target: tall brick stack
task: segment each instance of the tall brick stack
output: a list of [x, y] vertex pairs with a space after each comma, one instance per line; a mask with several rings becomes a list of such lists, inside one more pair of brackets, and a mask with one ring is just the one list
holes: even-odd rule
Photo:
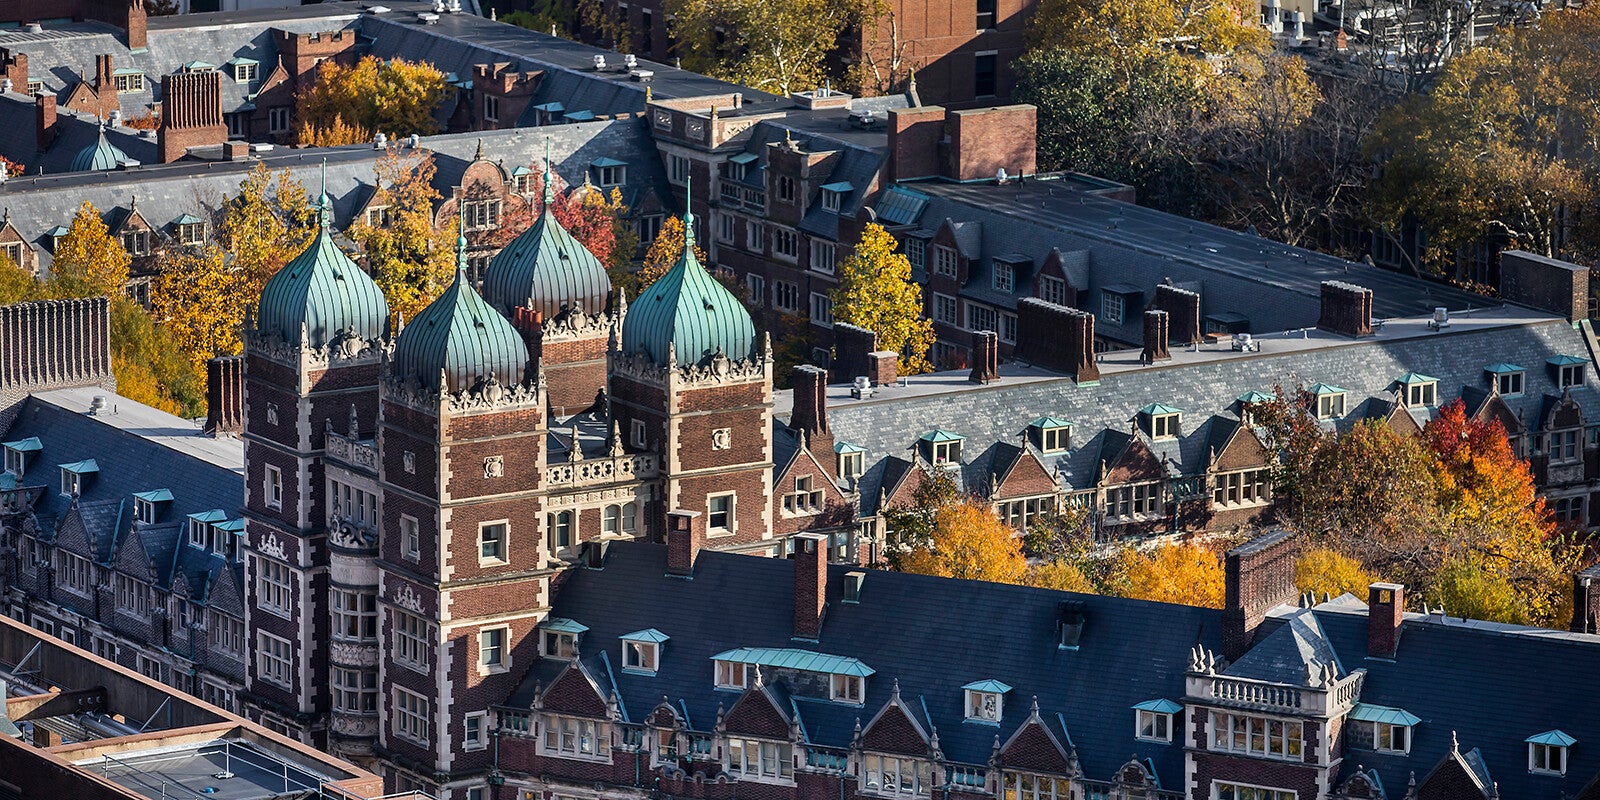
[[1098, 381], [1099, 373], [1094, 354], [1094, 318], [1092, 314], [1034, 298], [1025, 298], [1018, 302], [1018, 343], [1015, 353], [1017, 359], [1045, 368], [1073, 375], [1079, 383]]
[[1150, 307], [1166, 312], [1169, 316], [1169, 341], [1184, 345], [1199, 341], [1202, 333], [1199, 294], [1167, 284], [1158, 285]]
[[1321, 284], [1321, 299], [1320, 314], [1317, 327], [1322, 330], [1352, 337], [1369, 336], [1373, 334], [1372, 319], [1373, 296], [1371, 289], [1338, 281], [1326, 281]]
[[1293, 531], [1281, 530], [1263, 535], [1229, 551], [1225, 559], [1225, 602], [1222, 625], [1223, 655], [1230, 661], [1236, 660], [1248, 650], [1267, 611], [1278, 605], [1295, 602], [1298, 593], [1295, 583], [1295, 563], [1297, 544]]
[[166, 75], [162, 77], [162, 107], [161, 124], [157, 131], [158, 147], [162, 163], [170, 163], [183, 157], [191, 147], [221, 144], [227, 140], [228, 132], [222, 111], [221, 88], [222, 73], [215, 71]]
[[109, 300], [101, 298], [44, 301], [0, 306], [0, 431], [8, 426], [17, 405], [30, 393], [54, 389], [94, 385], [114, 392], [116, 386], [111, 364]]

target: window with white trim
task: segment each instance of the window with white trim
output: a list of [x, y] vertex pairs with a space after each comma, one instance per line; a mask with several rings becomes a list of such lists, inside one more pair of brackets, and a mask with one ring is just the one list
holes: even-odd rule
[[25, 474], [26, 454], [24, 451], [8, 447], [4, 448], [5, 454], [5, 471], [17, 477], [21, 477]]
[[1567, 768], [1567, 746], [1534, 742], [1529, 742], [1529, 771], [1538, 774], [1565, 775]]
[[992, 287], [997, 291], [1009, 293], [1014, 290], [1014, 267], [1011, 263], [999, 262], [993, 262]]
[[1407, 406], [1431, 406], [1436, 404], [1437, 385], [1434, 381], [1409, 384], [1405, 385], [1406, 401]]
[[1247, 785], [1229, 782], [1215, 781], [1213, 785], [1213, 800], [1298, 800], [1296, 791]]
[[1504, 396], [1519, 396], [1524, 391], [1525, 373], [1521, 371], [1498, 373], [1496, 377], [1498, 393]]
[[429, 702], [426, 697], [399, 686], [393, 687], [394, 701], [393, 731], [398, 736], [426, 746], [429, 742]]
[[1124, 322], [1126, 307], [1126, 301], [1122, 295], [1111, 292], [1102, 292], [1102, 301], [1100, 318], [1103, 323], [1109, 325], [1120, 325]]
[[215, 611], [208, 611], [207, 616], [211, 644], [214, 648], [236, 655], [244, 654], [245, 626], [243, 620], [222, 614]]
[[996, 723], [1001, 722], [1003, 698], [999, 692], [983, 691], [968, 689], [966, 693], [966, 720]]
[[487, 745], [487, 712], [478, 711], [466, 714], [463, 719], [463, 749], [470, 751], [484, 749]]
[[934, 785], [933, 766], [930, 762], [904, 757], [868, 753], [861, 758], [861, 788], [866, 792], [883, 795], [927, 796]]
[[145, 75], [141, 72], [113, 75], [112, 82], [115, 89], [120, 92], [134, 92], [143, 91], [145, 87]]
[[683, 156], [677, 155], [671, 155], [669, 160], [670, 174], [670, 179], [672, 183], [683, 185], [687, 180], [690, 173], [690, 167], [691, 163], [689, 159]]
[[1212, 500], [1216, 506], [1225, 507], [1258, 506], [1267, 504], [1271, 499], [1269, 484], [1269, 471], [1264, 469], [1254, 469], [1222, 473], [1216, 475]]
[[57, 562], [58, 584], [63, 587], [81, 594], [87, 594], [91, 580], [91, 566], [88, 560], [63, 550], [57, 550]]
[[991, 307], [970, 302], [966, 302], [965, 306], [967, 323], [965, 327], [969, 330], [978, 331], [998, 331], [998, 318], [996, 310]]
[[798, 285], [790, 282], [774, 280], [773, 284], [773, 306], [779, 310], [789, 312], [798, 311], [798, 298], [799, 292]]
[[830, 699], [837, 702], [850, 703], [861, 703], [864, 691], [864, 679], [860, 676], [854, 675], [832, 674], [830, 684]]
[[957, 300], [953, 297], [946, 295], [933, 293], [933, 316], [935, 321], [941, 323], [960, 328], [959, 307]]
[[23, 242], [5, 242], [0, 244], [0, 251], [6, 259], [10, 260], [14, 265], [23, 266], [23, 256], [27, 245]]
[[1298, 720], [1289, 720], [1218, 711], [1213, 711], [1210, 716], [1210, 732], [1209, 743], [1212, 750], [1298, 761], [1302, 757], [1303, 737], [1303, 723]]
[[837, 455], [837, 470], [839, 479], [852, 480], [861, 476], [864, 471], [864, 453], [858, 452], [844, 452]]
[[736, 239], [736, 235], [738, 218], [733, 215], [724, 212], [718, 214], [718, 232], [717, 237], [719, 241], [726, 243], [733, 243]]
[[955, 279], [958, 275], [958, 264], [955, 250], [949, 247], [941, 245], [933, 245], [934, 260], [933, 271], [935, 275]]
[[547, 527], [549, 539], [549, 548], [552, 553], [568, 549], [573, 546], [574, 513], [569, 510], [547, 514]]
[[729, 773], [747, 779], [788, 779], [792, 777], [793, 765], [793, 753], [791, 744], [750, 739], [730, 738], [727, 744], [727, 755], [725, 766]]
[[793, 262], [798, 259], [798, 235], [790, 229], [775, 226], [772, 230], [772, 248], [774, 256], [786, 261]]
[[268, 110], [269, 132], [275, 134], [288, 132], [290, 127], [290, 107], [275, 107]]
[[1345, 403], [1346, 397], [1344, 393], [1335, 392], [1317, 395], [1317, 416], [1321, 419], [1331, 419], [1344, 416], [1345, 410]]
[[763, 275], [750, 273], [745, 276], [746, 288], [754, 305], [759, 307], [766, 305], [766, 281]]
[[824, 210], [835, 213], [840, 211], [843, 194], [838, 191], [824, 188], [821, 192], [821, 199]]
[[907, 236], [904, 241], [903, 246], [905, 254], [912, 267], [918, 269], [926, 269], [926, 251], [927, 241], [919, 237]]
[[598, 755], [598, 745], [596, 733], [596, 722], [586, 719], [552, 715], [546, 715], [544, 722], [544, 732], [543, 743], [545, 753], [592, 757]]
[[1016, 314], [1002, 310], [999, 314], [999, 325], [997, 331], [1000, 341], [1014, 344], [1017, 339], [1018, 322]]
[[1041, 450], [1046, 453], [1054, 453], [1069, 450], [1071, 426], [1066, 425], [1058, 425], [1054, 426], [1039, 426]]
[[1105, 516], [1111, 519], [1132, 519], [1153, 516], [1157, 514], [1160, 508], [1161, 492], [1159, 481], [1116, 486], [1106, 491]]
[[376, 672], [335, 666], [333, 669], [332, 692], [334, 710], [349, 713], [372, 713], [377, 711], [378, 684]]
[[746, 220], [746, 250], [759, 254], [765, 251], [765, 226], [761, 222], [754, 220]]
[[257, 649], [257, 667], [258, 675], [261, 679], [287, 689], [292, 689], [292, 670], [293, 664], [291, 642], [262, 631], [258, 632]]
[[273, 509], [281, 509], [283, 488], [282, 473], [281, 468], [267, 464], [264, 475], [264, 490], [266, 506]]
[[833, 302], [831, 297], [826, 293], [811, 292], [810, 297], [810, 320], [813, 324], [823, 327], [833, 327]]
[[714, 532], [722, 534], [732, 534], [735, 524], [734, 508], [735, 504], [735, 493], [730, 493], [708, 496], [707, 505], [708, 509], [707, 520], [708, 532]]
[[775, 194], [780, 202], [789, 203], [793, 203], [795, 199], [795, 190], [796, 184], [794, 179], [789, 176], [778, 176], [775, 181]]
[[402, 547], [402, 556], [408, 560], [415, 561], [420, 560], [420, 541], [419, 522], [416, 518], [409, 515], [402, 514], [399, 519]]
[[490, 672], [503, 671], [509, 667], [509, 659], [507, 649], [510, 627], [500, 626], [480, 630], [477, 637], [479, 657], [478, 664], [481, 671]]
[[809, 262], [811, 270], [827, 274], [834, 274], [836, 267], [836, 249], [834, 243], [811, 238], [809, 248]]
[[1172, 742], [1173, 714], [1145, 709], [1136, 709], [1136, 738], [1147, 741]]
[[1072, 800], [1071, 783], [1069, 779], [1055, 776], [1025, 773], [1005, 772], [1003, 779], [1003, 791], [1002, 800]]
[[260, 608], [289, 619], [291, 611], [291, 597], [292, 571], [287, 565], [264, 558], [257, 557], [257, 603]]
[[258, 75], [258, 65], [254, 63], [245, 63], [241, 62], [233, 65], [233, 76], [236, 83], [248, 83], [255, 80]]
[[823, 502], [823, 491], [814, 488], [812, 475], [802, 475], [794, 478], [794, 490], [782, 496], [782, 508], [785, 513], [813, 514], [822, 510]]
[[1033, 522], [1037, 521], [1039, 517], [1053, 511], [1057, 505], [1054, 494], [1028, 498], [1022, 498], [1000, 502], [995, 505], [995, 512], [998, 518], [1012, 528], [1019, 531], [1026, 531]]
[[499, 226], [502, 207], [501, 201], [495, 197], [490, 199], [462, 201], [462, 214], [466, 227], [470, 230], [492, 229]]
[[377, 599], [374, 593], [335, 588], [331, 590], [333, 613], [333, 636], [337, 641], [375, 642], [377, 638]]
[[745, 663], [719, 660], [715, 664], [715, 687], [723, 689], [743, 689], [747, 687], [748, 671]]
[[429, 669], [431, 662], [430, 654], [431, 650], [432, 627], [427, 620], [418, 615], [398, 610], [394, 610], [394, 657], [396, 662], [426, 673]]
[[1575, 386], [1580, 385], [1584, 382], [1584, 365], [1564, 365], [1559, 367], [1558, 380], [1558, 389], [1564, 389]]
[[480, 548], [479, 563], [504, 563], [508, 561], [507, 554], [507, 543], [509, 522], [505, 521], [498, 521], [480, 524], [479, 534]]
[[1180, 434], [1180, 428], [1181, 414], [1158, 414], [1151, 417], [1151, 427], [1150, 431], [1152, 438], [1157, 440], [1175, 438]]
[[658, 661], [658, 643], [632, 640], [623, 640], [623, 669], [652, 673], [656, 672]]

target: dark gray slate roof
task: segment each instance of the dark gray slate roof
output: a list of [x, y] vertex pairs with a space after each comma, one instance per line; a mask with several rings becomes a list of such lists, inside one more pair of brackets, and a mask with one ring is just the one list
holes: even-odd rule
[[[1501, 797], [1533, 800], [1576, 796], [1600, 770], [1600, 695], [1594, 691], [1594, 676], [1600, 673], [1600, 636], [1410, 614], [1406, 615], [1394, 660], [1367, 657], [1367, 614], [1359, 604], [1337, 603], [1319, 605], [1314, 615], [1347, 672], [1366, 669], [1360, 702], [1404, 709], [1422, 720], [1413, 730], [1409, 756], [1352, 749], [1344, 759], [1345, 775], [1362, 765], [1379, 773], [1392, 798], [1402, 794], [1412, 771], [1421, 779], [1449, 752], [1453, 734], [1458, 737], [1461, 750], [1478, 749]], [[1569, 767], [1565, 777], [1529, 774], [1526, 738], [1558, 728], [1578, 741], [1569, 751]], [[1268, 619], [1267, 626], [1281, 625], [1281, 620]]]
[[[1348, 389], [1347, 408], [1358, 414], [1366, 398], [1391, 398], [1396, 378], [1410, 370], [1438, 378], [1439, 402], [1448, 403], [1469, 387], [1487, 387], [1484, 368], [1501, 361], [1526, 368], [1526, 392], [1505, 401], [1534, 429], [1547, 397], [1560, 394], [1545, 359], [1562, 354], [1593, 358], [1581, 333], [1563, 320], [1514, 308], [1456, 316], [1457, 322], [1443, 332], [1431, 333], [1418, 321], [1389, 323], [1377, 337], [1355, 340], [1314, 331], [1304, 334], [1263, 336], [1261, 353], [1230, 354], [1225, 344], [1196, 353], [1174, 352], [1175, 360], [1148, 367], [1137, 365], [1138, 350], [1106, 354], [1099, 385], [1077, 385], [1073, 380], [1016, 364], [1001, 365], [1002, 381], [985, 387], [967, 383], [965, 372], [912, 377], [908, 388], [886, 387], [870, 400], [850, 400], [848, 386], [829, 387], [829, 422], [836, 440], [866, 447], [868, 464], [889, 456], [905, 457], [919, 435], [937, 427], [965, 436], [964, 457], [978, 456], [994, 441], [1019, 442], [1030, 420], [1051, 415], [1073, 422], [1071, 451], [1043, 457], [1046, 467], [1059, 467], [1065, 485], [1079, 489], [1095, 483], [1101, 459], [1115, 454], [1131, 428], [1130, 420], [1148, 403], [1163, 403], [1183, 410], [1181, 439], [1154, 445], [1157, 455], [1173, 458], [1184, 475], [1203, 471], [1209, 450], [1219, 444], [1207, 420], [1217, 414], [1224, 424], [1233, 419], [1236, 398], [1249, 391], [1326, 382]], [[1591, 367], [1572, 394], [1590, 420], [1600, 419], [1600, 381]], [[876, 497], [879, 472], [869, 469], [862, 481], [863, 497]], [[1107, 443], [1108, 434], [1123, 438]]]
[[[1089, 252], [1086, 285], [1073, 281], [1085, 310], [1100, 313], [1100, 289], [1113, 284], [1131, 284], [1143, 290], [1142, 303], [1149, 303], [1158, 284], [1168, 278], [1201, 294], [1202, 315], [1234, 311], [1247, 317], [1253, 331], [1277, 331], [1317, 324], [1321, 281], [1338, 279], [1374, 289], [1374, 317], [1414, 316], [1442, 305], [1454, 311], [1491, 304], [1489, 299], [1445, 285], [1416, 278], [1079, 191], [1065, 181], [1036, 181], [999, 187], [989, 182], [962, 184], [928, 180], [914, 185], [932, 198], [912, 227], [936, 230], [944, 220], [981, 225], [981, 236], [963, 230], [962, 242], [981, 253], [962, 296], [1012, 309], [1018, 298], [1032, 295], [1032, 281], [1020, 281], [1009, 296], [992, 290], [991, 258], [1013, 254], [1028, 256], [1036, 270], [1052, 250]], [[1130, 343], [1142, 340], [1141, 304], [1130, 304], [1120, 327], [1097, 319], [1097, 334]]]
[[[232, 193], [258, 161], [272, 170], [290, 169], [313, 197], [319, 191], [321, 163], [327, 159], [328, 192], [332, 196], [336, 226], [343, 228], [372, 191], [374, 164], [384, 153], [367, 144], [332, 148], [271, 150], [237, 162], [181, 163], [114, 172], [43, 176], [9, 180], [0, 186], [0, 203], [23, 236], [36, 245], [42, 267], [47, 269], [51, 254], [41, 245], [45, 230], [68, 224], [82, 201], [88, 200], [104, 213], [125, 209], [136, 195], [140, 213], [165, 234], [169, 223], [185, 213], [207, 218]], [[421, 147], [434, 151], [437, 169], [433, 185], [446, 197], [459, 182], [482, 140], [484, 154], [510, 171], [517, 166], [541, 164], [547, 136], [555, 169], [567, 185], [581, 185], [591, 163], [603, 157], [627, 162], [624, 200], [631, 204], [651, 190], [665, 197], [666, 184], [655, 149], [642, 120], [628, 119], [537, 128], [422, 137]]]
[[[651, 627], [667, 635], [657, 676], [610, 671], [631, 720], [638, 722], [665, 696], [686, 708], [695, 730], [710, 731], [719, 707], [731, 708], [739, 693], [713, 689], [712, 655], [739, 647], [798, 648], [859, 659], [876, 672], [866, 680], [864, 706], [795, 697], [809, 742], [832, 747], [848, 747], [858, 718], [864, 726], [887, 701], [897, 678], [904, 701], [925, 728], [931, 720], [948, 761], [977, 765], [988, 763], [997, 734], [1003, 743], [1027, 719], [1031, 698], [1038, 697], [1042, 717], [1063, 745], [1074, 743], [1088, 777], [1105, 780], [1132, 755], [1152, 759], [1164, 787], [1182, 787], [1183, 746], [1135, 741], [1133, 704], [1160, 698], [1180, 700], [1188, 650], [1197, 643], [1217, 647], [1221, 614], [1216, 610], [882, 571], [868, 572], [858, 606], [840, 602], [846, 565], [829, 566], [828, 606], [818, 643], [792, 642], [793, 561], [701, 551], [692, 581], [665, 577], [665, 548], [639, 542], [612, 545], [601, 570], [574, 569], [555, 596], [552, 616], [575, 620], [589, 628], [579, 643], [591, 673], [605, 687], [608, 669], [599, 654], [618, 664], [620, 636]], [[989, 678], [1014, 687], [1004, 695], [1004, 717], [999, 727], [964, 722], [962, 685]], [[1086, 623], [1078, 650], [1059, 649], [1057, 626], [1062, 601], [1082, 600]], [[547, 685], [560, 665], [533, 672], [511, 702], [526, 706], [536, 680]]]

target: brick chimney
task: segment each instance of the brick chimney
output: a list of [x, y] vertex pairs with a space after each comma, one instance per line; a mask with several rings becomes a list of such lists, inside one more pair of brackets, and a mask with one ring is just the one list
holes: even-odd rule
[[898, 379], [898, 354], [893, 351], [875, 351], [869, 354], [869, 366], [866, 374], [874, 386], [894, 385]]
[[244, 425], [244, 358], [240, 356], [214, 357], [207, 361], [207, 417], [203, 430], [207, 434], [233, 433], [242, 432]]
[[1223, 655], [1229, 662], [1236, 661], [1252, 646], [1256, 630], [1264, 619], [1267, 611], [1281, 604], [1294, 603], [1298, 594], [1295, 581], [1296, 538], [1291, 530], [1278, 530], [1259, 537], [1229, 551], [1225, 558], [1225, 603], [1222, 625]]
[[1372, 583], [1369, 588], [1368, 617], [1368, 656], [1381, 658], [1393, 658], [1396, 653], [1404, 611], [1404, 587], [1398, 583]]
[[1170, 316], [1168, 341], [1186, 345], [1200, 341], [1202, 333], [1199, 294], [1167, 284], [1162, 284], [1157, 286], [1151, 307], [1167, 312]]
[[59, 131], [57, 125], [57, 97], [48, 91], [35, 98], [36, 115], [37, 144], [40, 151], [47, 149], [54, 140]]
[[834, 326], [834, 355], [831, 365], [833, 382], [849, 382], [860, 376], [869, 375], [871, 368], [871, 354], [878, 349], [877, 334], [871, 330], [847, 323], [837, 322]]
[[1338, 281], [1323, 281], [1321, 285], [1320, 315], [1317, 325], [1319, 329], [1352, 337], [1371, 336], [1374, 332], [1372, 326], [1372, 291], [1364, 287]]
[[705, 518], [700, 512], [681, 510], [667, 512], [667, 575], [692, 579], [696, 560], [705, 540]]
[[162, 76], [162, 108], [161, 121], [158, 131], [158, 147], [162, 163], [169, 163], [182, 158], [190, 147], [219, 145], [227, 141], [228, 134], [222, 111], [220, 71], [172, 74]]
[[793, 538], [795, 574], [794, 587], [794, 639], [816, 640], [819, 636], [826, 604], [827, 586], [827, 556], [829, 537], [823, 534], [803, 533]]
[[1574, 605], [1571, 623], [1571, 631], [1581, 633], [1600, 633], [1600, 563], [1577, 573], [1574, 577], [1573, 595]]
[[1035, 298], [1024, 298], [1018, 302], [1018, 331], [1015, 358], [1046, 369], [1073, 375], [1078, 383], [1099, 381], [1099, 373], [1094, 354], [1094, 318], [1092, 314]]
[[831, 475], [835, 472], [834, 438], [828, 425], [826, 401], [827, 371], [814, 366], [802, 364], [794, 367], [791, 373], [791, 384], [793, 392], [793, 405], [789, 427], [797, 433], [803, 433], [806, 438], [809, 450]]
[[13, 92], [26, 95], [29, 76], [28, 65], [28, 56], [24, 53], [14, 53], [8, 48], [0, 47], [0, 78], [11, 79], [13, 86]]
[[139, 53], [147, 48], [147, 14], [142, 0], [129, 0], [127, 6], [126, 21], [124, 25], [128, 49]]
[[941, 175], [941, 144], [945, 136], [945, 108], [938, 106], [921, 106], [909, 108], [889, 110], [887, 145], [889, 153], [887, 169], [889, 182]]
[[999, 380], [998, 369], [998, 334], [993, 331], [974, 331], [972, 340], [973, 366], [969, 376], [970, 383], [989, 384]]
[[950, 172], [946, 176], [961, 181], [992, 179], [1002, 170], [1012, 177], [1036, 173], [1036, 107], [1024, 103], [1006, 106], [970, 109], [950, 112], [948, 116]]
[[100, 113], [104, 116], [109, 116], [112, 110], [120, 108], [118, 100], [118, 93], [113, 76], [114, 71], [112, 54], [101, 54], [96, 56], [95, 90]]
[[1143, 318], [1143, 348], [1141, 359], [1143, 363], [1150, 364], [1160, 361], [1172, 360], [1169, 350], [1169, 316], [1167, 312], [1158, 310], [1145, 310]]

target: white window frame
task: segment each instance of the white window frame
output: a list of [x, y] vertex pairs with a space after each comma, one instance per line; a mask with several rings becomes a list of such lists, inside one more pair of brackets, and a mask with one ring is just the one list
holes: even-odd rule
[[655, 674], [659, 667], [659, 643], [623, 639], [622, 644], [622, 670], [630, 672]]
[[937, 322], [955, 327], [961, 327], [960, 306], [956, 298], [952, 296], [933, 292], [933, 318]]
[[1063, 425], [1059, 426], [1040, 426], [1040, 440], [1041, 450], [1046, 453], [1064, 452], [1070, 449], [1070, 438], [1071, 426]]
[[1008, 293], [1014, 292], [1015, 286], [1015, 267], [1012, 263], [996, 261], [992, 266], [992, 288], [997, 291]]
[[1052, 276], [1039, 276], [1039, 291], [1038, 295], [1041, 300], [1058, 305], [1066, 306], [1066, 280]]
[[477, 635], [478, 653], [477, 665], [480, 674], [488, 674], [506, 672], [511, 668], [511, 628], [503, 625], [480, 629]]
[[[1378, 752], [1408, 755], [1412, 738], [1411, 726], [1380, 722], [1373, 722], [1373, 749]], [[1399, 744], [1395, 746], [1398, 738]]]
[[760, 254], [765, 253], [765, 225], [757, 220], [746, 220], [746, 250], [753, 253]]
[[1525, 371], [1512, 371], [1511, 372], [1499, 373], [1495, 375], [1496, 386], [1500, 395], [1507, 397], [1519, 396], [1525, 391]]
[[1420, 383], [1410, 384], [1405, 385], [1406, 393], [1406, 405], [1411, 407], [1426, 406], [1432, 406], [1436, 404], [1437, 396], [1437, 384], [1433, 382], [1424, 382]]
[[[509, 537], [510, 523], [508, 519], [480, 522], [478, 536], [478, 561], [481, 566], [497, 566], [509, 563]], [[493, 540], [486, 538], [486, 534], [498, 528], [498, 536]], [[495, 542], [492, 553], [487, 547], [491, 541]]]
[[719, 660], [714, 662], [714, 687], [719, 689], [744, 690], [748, 685], [750, 670], [749, 666], [741, 662]]
[[405, 559], [415, 562], [420, 560], [420, 526], [419, 521], [416, 517], [406, 514], [401, 514], [399, 520], [401, 536], [402, 555]]
[[933, 776], [933, 764], [924, 760], [907, 757], [873, 753], [866, 753], [861, 760], [860, 788], [865, 793], [883, 796], [908, 797], [927, 797], [937, 781]]
[[238, 63], [233, 66], [233, 76], [236, 83], [247, 84], [258, 77], [259, 68], [257, 64]]
[[831, 275], [835, 273], [837, 263], [836, 248], [835, 243], [814, 238], [810, 240], [808, 257], [809, 267], [812, 271]]
[[928, 243], [925, 239], [914, 236], [907, 236], [903, 243], [903, 250], [908, 260], [915, 269], [926, 269], [926, 252]]
[[1120, 325], [1124, 324], [1126, 313], [1126, 300], [1124, 296], [1116, 293], [1103, 290], [1101, 300], [1101, 318], [1106, 325]]
[[933, 274], [938, 276], [955, 279], [959, 276], [959, 265], [956, 252], [953, 248], [942, 245], [932, 245], [934, 255]]
[[600, 759], [605, 757], [600, 740], [604, 727], [595, 720], [582, 718], [547, 714], [542, 718], [543, 734], [541, 738], [542, 754], [589, 759]]
[[291, 619], [294, 578], [293, 569], [284, 563], [258, 556], [256, 560], [257, 592], [257, 607], [286, 619]]
[[[1534, 774], [1564, 776], [1567, 772], [1569, 760], [1566, 746], [1528, 742], [1528, 771]], [[1552, 766], [1553, 761], [1559, 761], [1559, 766]]]
[[427, 697], [397, 685], [392, 687], [394, 706], [392, 729], [397, 736], [423, 746], [429, 746], [429, 728], [430, 704]]
[[762, 275], [752, 272], [745, 275], [745, 284], [753, 305], [759, 306], [766, 306], [766, 279]]
[[1334, 393], [1321, 394], [1316, 396], [1317, 406], [1317, 418], [1322, 419], [1335, 419], [1345, 415], [1345, 394], [1338, 392]]
[[332, 638], [341, 641], [367, 643], [376, 642], [378, 638], [378, 614], [376, 594], [334, 587], [329, 591], [333, 617]]
[[842, 201], [843, 193], [837, 191], [826, 189], [821, 190], [821, 201], [823, 209], [828, 212], [839, 213], [842, 205]]
[[[719, 492], [707, 496], [707, 535], [718, 535], [725, 536], [734, 534], [737, 528], [736, 505], [736, 492]], [[726, 508], [720, 511], [714, 507], [717, 501], [726, 500]], [[724, 524], [718, 525], [713, 521], [720, 515], [724, 517]]]
[[394, 608], [393, 613], [394, 660], [397, 663], [424, 674], [429, 674], [432, 661], [432, 625], [422, 616]]
[[825, 293], [810, 292], [810, 322], [814, 325], [825, 328], [832, 328], [834, 323], [832, 311], [833, 302], [831, 296]]
[[964, 306], [966, 321], [965, 329], [975, 331], [998, 331], [998, 311], [991, 306], [965, 301]]
[[1173, 740], [1174, 714], [1143, 709], [1136, 709], [1135, 730], [1135, 738], [1142, 741], [1169, 743]]
[[484, 121], [492, 123], [498, 123], [499, 119], [499, 114], [500, 98], [492, 94], [485, 94], [483, 99], [484, 101]]
[[785, 227], [776, 226], [772, 227], [772, 251], [774, 257], [785, 262], [794, 263], [798, 262], [798, 249], [799, 237], [797, 233]]
[[855, 705], [863, 704], [864, 690], [864, 677], [855, 675], [847, 675], [835, 673], [831, 675], [829, 696], [831, 701]]
[[487, 711], [476, 711], [466, 714], [463, 718], [463, 749], [467, 751], [474, 751], [486, 749], [487, 745]]
[[[1217, 752], [1228, 752], [1286, 761], [1299, 761], [1303, 759], [1305, 745], [1303, 720], [1213, 710], [1208, 718], [1207, 749]], [[1278, 733], [1274, 736], [1274, 725]]]
[[1001, 693], [966, 689], [965, 694], [965, 704], [966, 720], [976, 722], [999, 724], [1003, 717], [1003, 705], [1004, 699]]
[[145, 87], [145, 76], [143, 72], [113, 75], [112, 80], [113, 85], [118, 92], [134, 92], [143, 91]]
[[1151, 416], [1151, 437], [1155, 440], [1177, 438], [1181, 429], [1181, 415], [1175, 414], [1159, 414]]
[[257, 674], [262, 680], [292, 691], [294, 663], [292, 644], [287, 640], [263, 631], [257, 631]]
[[1271, 502], [1270, 471], [1264, 468], [1256, 468], [1218, 473], [1214, 478], [1212, 505], [1219, 508], [1236, 508], [1265, 506]]
[[331, 679], [333, 707], [335, 711], [359, 714], [376, 714], [379, 691], [376, 671], [372, 671], [339, 666], [333, 666]]
[[1584, 381], [1584, 365], [1564, 365], [1559, 368], [1558, 379], [1558, 389], [1565, 389], [1574, 386], [1581, 385]]
[[542, 653], [545, 657], [571, 660], [577, 656], [577, 635], [571, 632], [546, 629], [541, 629], [541, 643]]
[[267, 507], [276, 510], [282, 508], [282, 492], [283, 488], [282, 471], [278, 466], [266, 465], [264, 472], [264, 489], [265, 503]]
[[288, 132], [291, 124], [291, 108], [283, 107], [268, 108], [268, 123], [269, 133], [279, 134]]
[[741, 780], [772, 781], [790, 781], [793, 776], [794, 757], [792, 744], [780, 742], [729, 737], [724, 765], [730, 775], [736, 775]]
[[799, 311], [798, 301], [799, 289], [796, 283], [774, 279], [772, 283], [773, 291], [773, 307], [781, 311], [792, 313]]
[[1071, 781], [1067, 778], [1043, 774], [1006, 771], [1002, 776], [1003, 796], [1009, 800], [1072, 800], [1073, 796], [1070, 789]]
[[1212, 781], [1212, 800], [1298, 800], [1296, 791], [1239, 783], [1232, 781]]
[[864, 472], [864, 453], [858, 452], [844, 452], [837, 455], [837, 468], [838, 478], [845, 480], [854, 480], [860, 477]]

